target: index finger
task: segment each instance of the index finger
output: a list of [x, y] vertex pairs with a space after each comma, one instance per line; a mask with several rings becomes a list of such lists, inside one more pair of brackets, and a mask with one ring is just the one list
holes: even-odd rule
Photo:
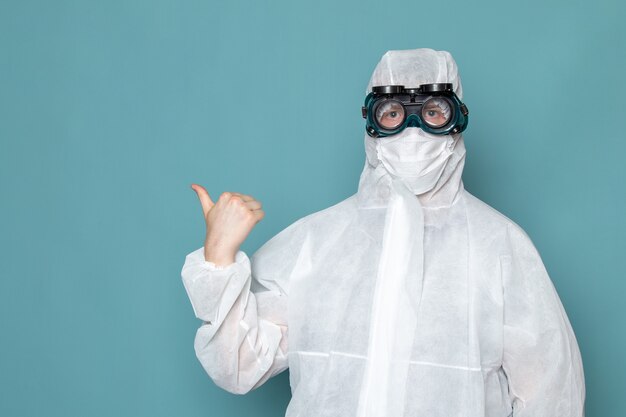
[[240, 193], [235, 192], [231, 192], [232, 195], [236, 195], [242, 198], [243, 201], [246, 202], [254, 200], [254, 199], [252, 196]]

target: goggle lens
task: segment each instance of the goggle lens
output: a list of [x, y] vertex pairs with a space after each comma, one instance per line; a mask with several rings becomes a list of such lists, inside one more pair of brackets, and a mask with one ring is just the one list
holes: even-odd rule
[[452, 106], [450, 102], [444, 98], [432, 98], [427, 100], [422, 107], [421, 116], [422, 120], [432, 128], [439, 128], [445, 126], [450, 120], [452, 116]]
[[375, 114], [376, 122], [382, 127], [386, 129], [395, 129], [403, 123], [405, 116], [405, 108], [399, 101], [393, 100], [384, 100], [376, 107]]

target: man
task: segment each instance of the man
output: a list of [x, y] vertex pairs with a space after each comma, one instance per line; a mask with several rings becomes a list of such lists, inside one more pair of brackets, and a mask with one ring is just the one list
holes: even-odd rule
[[583, 417], [585, 393], [582, 363], [576, 340], [558, 295], [531, 240], [518, 225], [466, 191], [461, 178], [466, 154], [462, 134], [467, 125], [468, 109], [462, 101], [462, 86], [455, 61], [448, 52], [428, 49], [388, 51], [378, 63], [368, 86], [363, 115], [366, 120], [365, 148], [367, 156], [357, 193], [333, 206], [300, 219], [269, 240], [250, 259], [238, 248], [263, 214], [260, 202], [240, 193], [223, 193], [215, 204], [202, 186], [192, 185], [200, 198], [207, 224], [206, 245], [188, 255], [181, 274], [196, 316], [204, 321], [196, 335], [195, 350], [200, 363], [217, 385], [231, 392], [246, 393], [289, 366], [292, 397], [286, 416], [399, 417], [403, 416], [524, 417]]

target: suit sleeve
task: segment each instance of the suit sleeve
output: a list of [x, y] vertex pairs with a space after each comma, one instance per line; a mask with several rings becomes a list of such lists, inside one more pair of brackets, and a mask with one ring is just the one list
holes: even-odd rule
[[507, 376], [514, 417], [584, 417], [585, 385], [581, 355], [574, 332], [557, 292], [536, 249], [527, 234], [518, 226], [514, 224], [509, 226], [511, 254], [501, 257], [504, 299], [503, 368]]
[[289, 275], [295, 266], [304, 235], [301, 221], [297, 221], [272, 238], [255, 253], [251, 260], [241, 249], [236, 255], [234, 263], [221, 267], [205, 260], [203, 246], [187, 255], [181, 274], [186, 291], [196, 317], [202, 321], [194, 339], [194, 349], [197, 357], [206, 372], [217, 385], [232, 393], [243, 394], [260, 386], [271, 377], [287, 369], [288, 330], [287, 309]]

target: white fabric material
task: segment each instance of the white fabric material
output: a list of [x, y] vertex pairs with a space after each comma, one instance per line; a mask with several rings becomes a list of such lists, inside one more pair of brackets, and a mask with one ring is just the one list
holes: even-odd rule
[[399, 178], [392, 179], [391, 196], [386, 212], [382, 244], [370, 321], [370, 327], [368, 357], [359, 402], [357, 416], [374, 416], [403, 415], [406, 387], [406, 380], [411, 359], [423, 281], [423, 240], [424, 228], [422, 207], [415, 196]]
[[[288, 367], [293, 396], [286, 413], [288, 417], [454, 416], [473, 417], [582, 417], [585, 391], [582, 363], [575, 335], [556, 291], [531, 240], [518, 225], [465, 190], [461, 178], [466, 154], [462, 135], [441, 139], [410, 127], [385, 143], [365, 135], [366, 158], [357, 193], [333, 206], [298, 220], [265, 243], [250, 259], [240, 250], [234, 263], [220, 270], [205, 260], [202, 247], [187, 255], [181, 275], [196, 316], [203, 321], [195, 337], [195, 351], [203, 367], [217, 385], [233, 393], [246, 393]], [[429, 82], [452, 82], [458, 97], [463, 97], [457, 68], [449, 52], [426, 49], [387, 52], [378, 64], [368, 86], [390, 84], [413, 86]]]
[[408, 127], [396, 135], [380, 139], [368, 137], [366, 141], [371, 142], [372, 146], [366, 146], [366, 152], [371, 153], [375, 151], [376, 155], [369, 155], [369, 159], [380, 161], [384, 166], [386, 173], [392, 177], [398, 177], [416, 195], [424, 193], [432, 189], [440, 179], [445, 168], [448, 160], [452, 155], [454, 144], [458, 142], [458, 137], [455, 139], [449, 135], [443, 137], [429, 134], [418, 128]]

